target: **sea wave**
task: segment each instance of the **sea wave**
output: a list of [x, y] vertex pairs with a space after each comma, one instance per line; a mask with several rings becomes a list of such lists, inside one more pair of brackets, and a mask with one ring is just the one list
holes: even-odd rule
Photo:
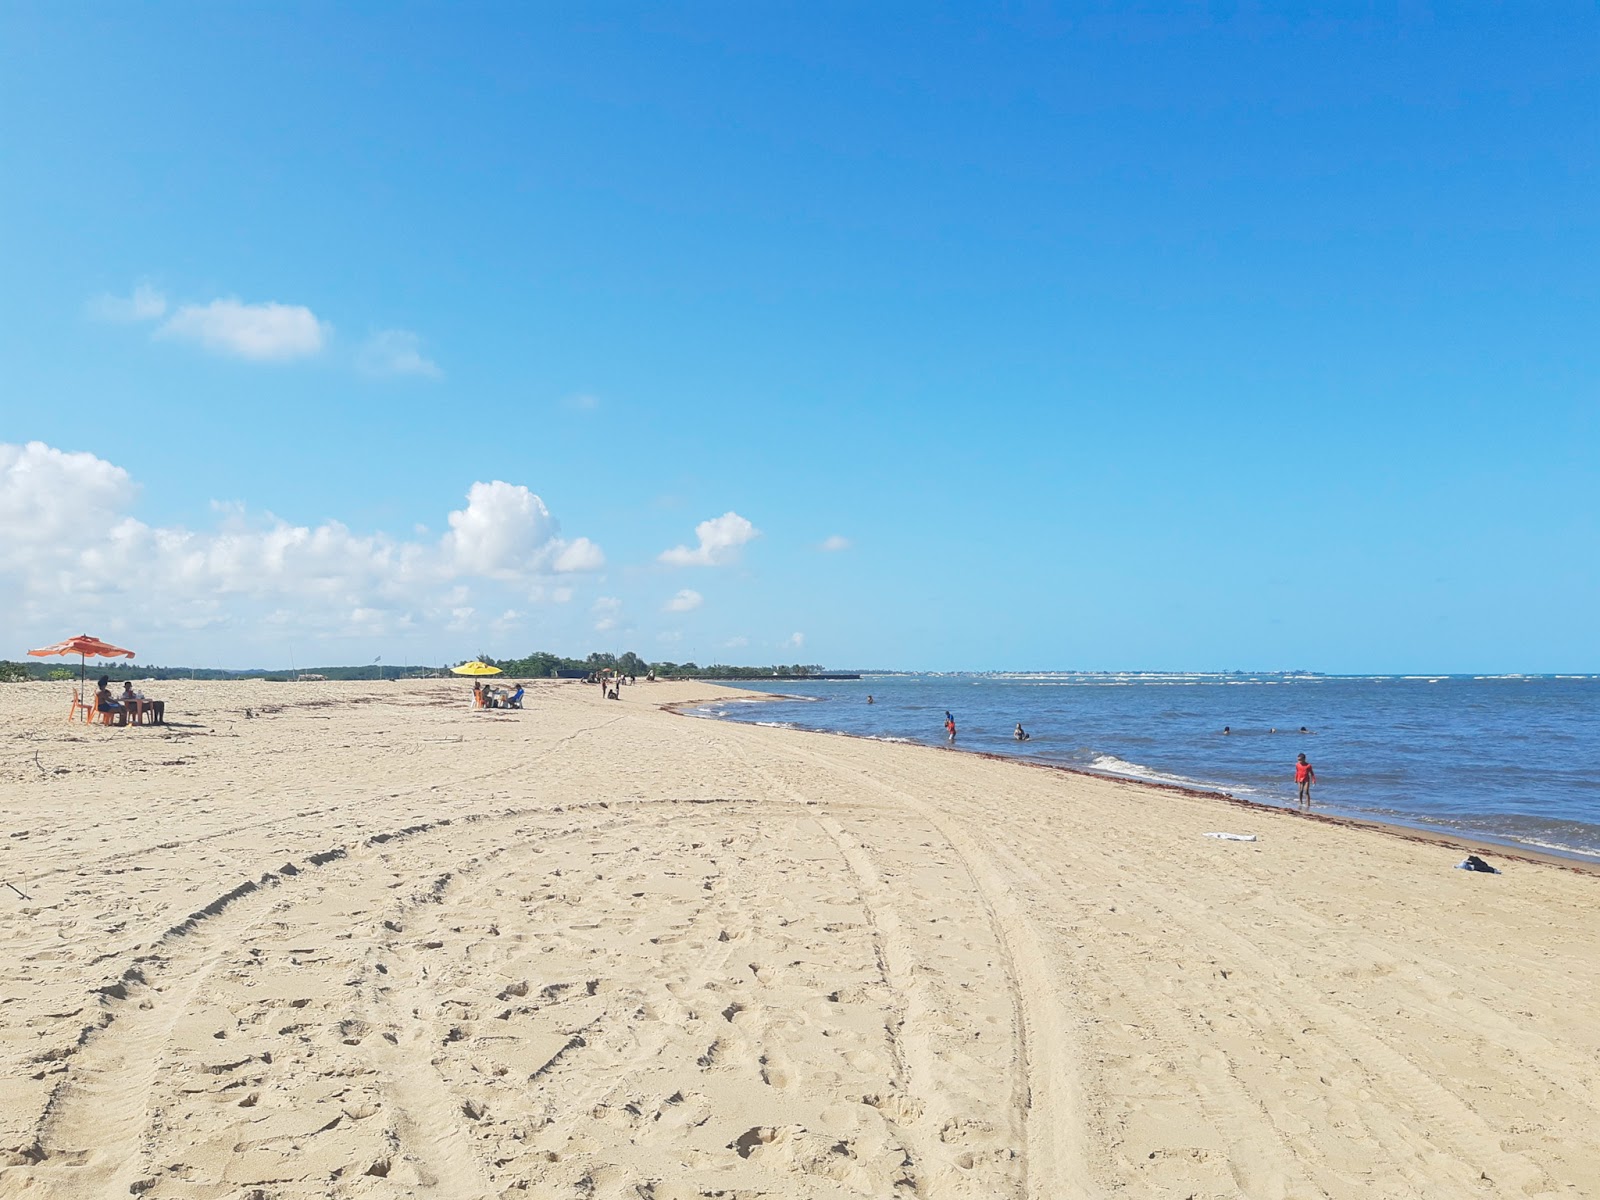
[[1087, 769], [1098, 773], [1204, 790], [1221, 792], [1228, 789], [1200, 780], [1160, 771], [1144, 765], [1126, 761], [1113, 755], [1103, 754], [1097, 756], [1087, 764]]
[[1539, 848], [1566, 855], [1580, 856], [1584, 858], [1600, 861], [1600, 851], [1513, 834], [1500, 834], [1499, 836], [1522, 845]]

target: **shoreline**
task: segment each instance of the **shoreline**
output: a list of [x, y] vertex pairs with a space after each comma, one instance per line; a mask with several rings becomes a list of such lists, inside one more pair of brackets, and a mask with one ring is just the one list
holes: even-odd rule
[[[887, 745], [903, 745], [933, 751], [954, 752], [1000, 762], [1227, 803], [1257, 813], [1267, 813], [1367, 829], [1406, 840], [1483, 855], [1600, 875], [1600, 860], [1579, 851], [1562, 852], [1497, 841], [1492, 837], [1418, 827], [1399, 822], [1324, 812], [1303, 812], [1292, 807], [1249, 800], [1224, 790], [1114, 774], [1028, 757], [960, 747], [947, 747], [915, 739], [893, 742], [847, 731], [790, 727], [787, 732], [839, 737]], [[717, 716], [699, 716], [684, 710], [717, 701], [717, 696], [700, 701], [680, 701], [660, 706], [676, 715], [735, 724], [748, 724]], [[733, 702], [811, 701], [808, 697], [741, 689]]]

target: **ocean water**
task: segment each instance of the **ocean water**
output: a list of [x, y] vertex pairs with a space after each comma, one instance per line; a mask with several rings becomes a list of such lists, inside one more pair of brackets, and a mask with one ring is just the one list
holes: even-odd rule
[[[1293, 763], [1303, 751], [1316, 769], [1315, 802], [1324, 811], [1600, 860], [1600, 676], [1320, 676], [1277, 674], [1007, 674], [874, 675], [850, 682], [781, 682], [782, 700], [706, 704], [695, 715], [943, 746], [946, 710], [958, 721], [956, 748], [1029, 758], [1106, 774], [1222, 791], [1259, 803], [1294, 807]], [[1019, 744], [1011, 735], [1019, 720], [1032, 738]]]

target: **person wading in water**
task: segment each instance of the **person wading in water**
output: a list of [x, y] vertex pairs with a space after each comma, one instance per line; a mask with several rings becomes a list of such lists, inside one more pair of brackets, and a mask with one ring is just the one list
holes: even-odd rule
[[1304, 753], [1299, 753], [1295, 767], [1295, 777], [1298, 788], [1298, 796], [1300, 804], [1308, 810], [1312, 805], [1311, 795], [1312, 787], [1316, 780], [1315, 773], [1312, 765], [1308, 762]]

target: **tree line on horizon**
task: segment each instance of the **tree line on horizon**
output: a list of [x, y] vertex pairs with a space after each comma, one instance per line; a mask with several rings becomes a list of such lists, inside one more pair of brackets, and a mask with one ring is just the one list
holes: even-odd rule
[[608, 670], [625, 675], [643, 677], [653, 673], [659, 678], [769, 678], [775, 675], [807, 676], [823, 673], [824, 667], [816, 664], [776, 664], [768, 666], [738, 666], [717, 663], [702, 667], [694, 662], [678, 663], [667, 661], [648, 662], [631, 650], [618, 655], [596, 651], [582, 659], [562, 657], [546, 651], [538, 651], [520, 659], [498, 659], [480, 653], [478, 660], [501, 669], [504, 674], [540, 678], [568, 675], [589, 675]]
[[[709, 678], [750, 679], [821, 674], [825, 668], [816, 664], [777, 664], [762, 667], [713, 664], [703, 667], [695, 663], [648, 662], [632, 651], [617, 655], [598, 651], [580, 659], [538, 650], [522, 658], [501, 659], [479, 654], [479, 660], [501, 669], [502, 674], [536, 678], [585, 676], [607, 670], [642, 677], [653, 673], [659, 678]], [[448, 676], [448, 666], [411, 665], [399, 670], [381, 663], [356, 666], [321, 666], [292, 671], [263, 668], [236, 670], [95, 661], [88, 664], [88, 673], [93, 679], [105, 674], [116, 684], [126, 680], [224, 680], [257, 678], [269, 681], [290, 681], [307, 675], [341, 681]], [[0, 660], [0, 682], [76, 680], [81, 672], [78, 664], [66, 665], [63, 661], [19, 662]]]

